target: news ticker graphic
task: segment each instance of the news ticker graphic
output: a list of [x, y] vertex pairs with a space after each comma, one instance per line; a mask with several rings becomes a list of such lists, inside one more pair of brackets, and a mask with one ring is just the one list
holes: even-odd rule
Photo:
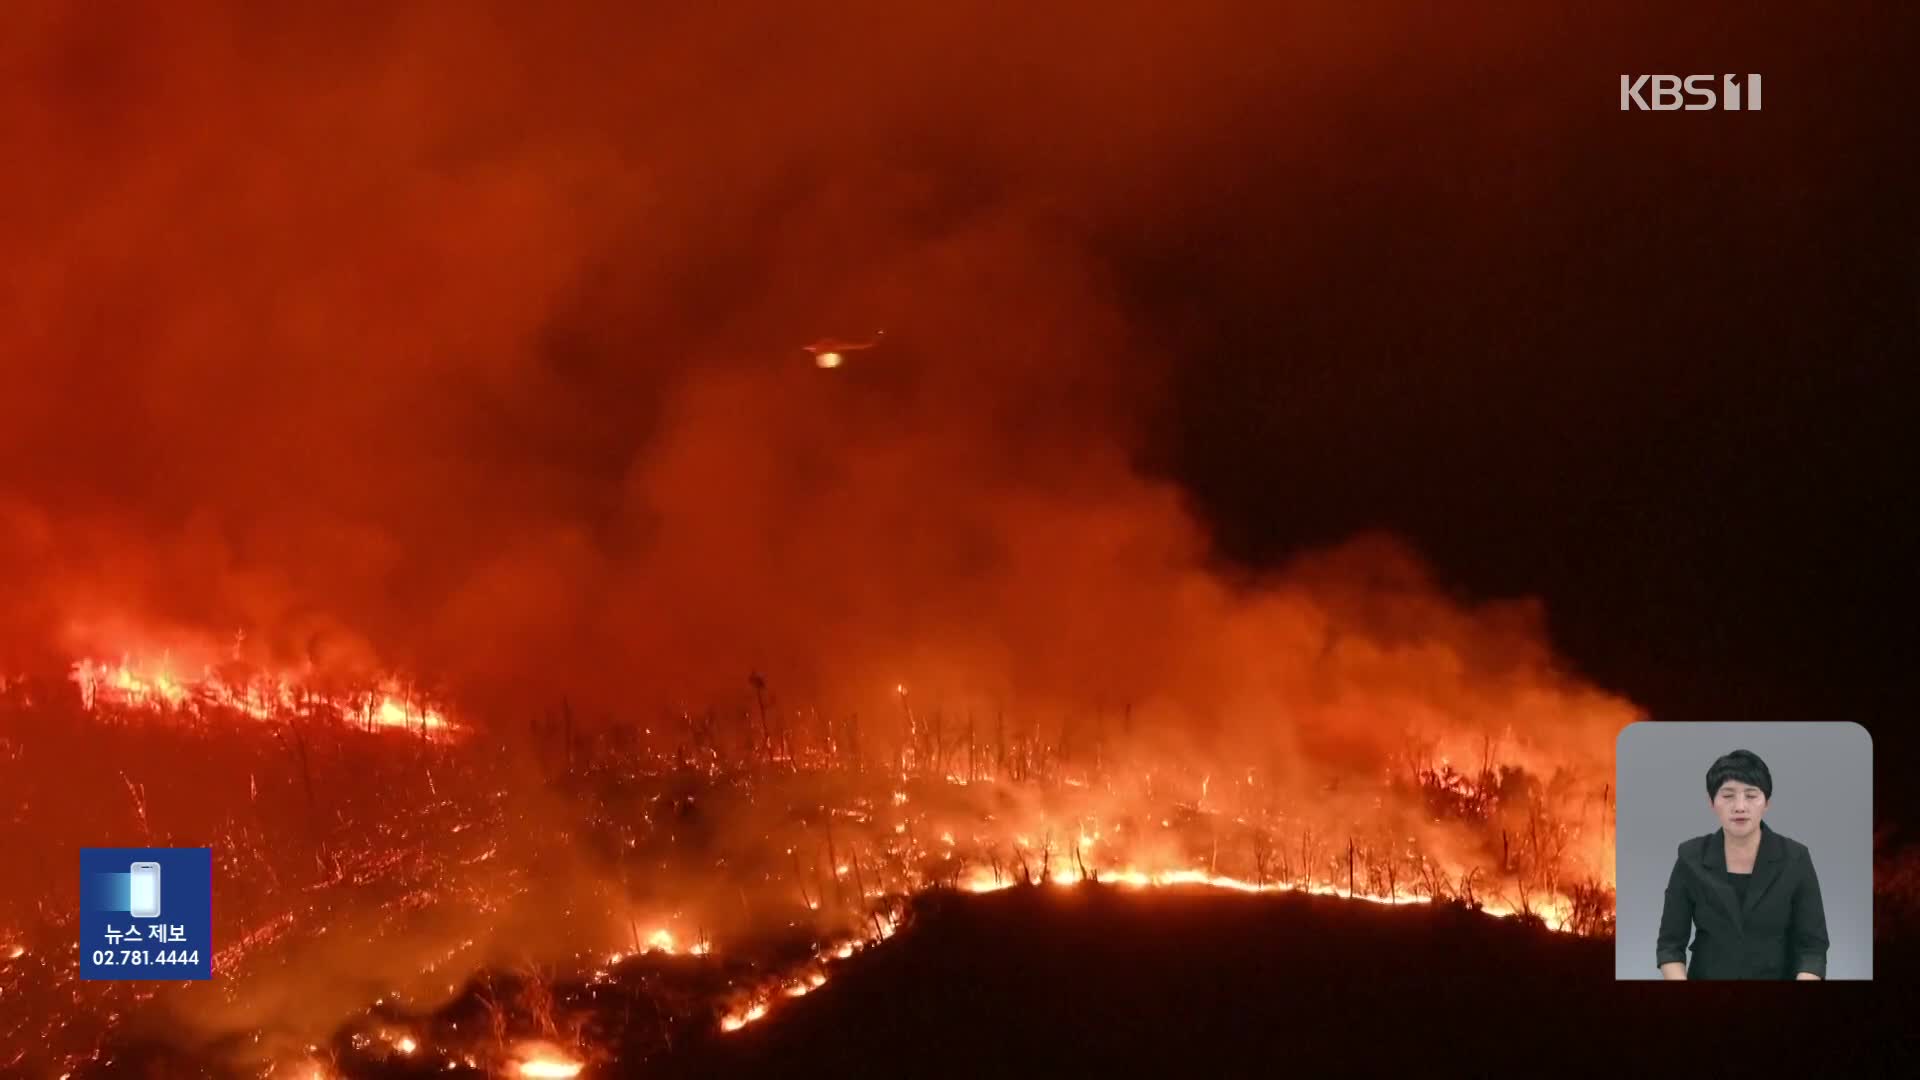
[[211, 978], [211, 854], [210, 848], [82, 848], [80, 862], [80, 972], [82, 980], [206, 980]]

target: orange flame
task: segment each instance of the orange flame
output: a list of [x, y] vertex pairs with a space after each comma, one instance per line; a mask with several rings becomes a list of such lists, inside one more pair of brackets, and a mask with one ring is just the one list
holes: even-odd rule
[[79, 690], [83, 706], [91, 711], [110, 708], [134, 711], [181, 711], [198, 716], [214, 710], [265, 720], [296, 713], [320, 711], [371, 728], [415, 730], [434, 738], [452, 738], [456, 728], [442, 709], [408, 692], [397, 680], [389, 678], [360, 693], [322, 694], [305, 687], [297, 676], [258, 674], [236, 679], [224, 676], [209, 666], [192, 676], [176, 673], [169, 657], [146, 663], [125, 656], [117, 663], [86, 658], [73, 664], [69, 678]]
[[519, 1051], [521, 1056], [514, 1070], [518, 1076], [543, 1080], [564, 1080], [578, 1075], [585, 1068], [583, 1063], [568, 1056], [557, 1048], [544, 1043], [531, 1043], [521, 1047]]

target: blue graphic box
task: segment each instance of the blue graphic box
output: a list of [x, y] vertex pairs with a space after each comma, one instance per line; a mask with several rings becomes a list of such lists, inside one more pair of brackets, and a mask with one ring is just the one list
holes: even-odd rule
[[211, 978], [211, 852], [209, 848], [82, 848], [80, 860], [80, 972], [82, 980], [206, 980]]

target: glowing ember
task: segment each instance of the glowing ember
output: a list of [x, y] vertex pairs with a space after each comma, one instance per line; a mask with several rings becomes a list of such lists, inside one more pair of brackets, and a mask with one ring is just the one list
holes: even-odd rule
[[839, 367], [843, 360], [842, 354], [837, 351], [823, 351], [815, 355], [816, 366], [823, 369], [831, 369]]

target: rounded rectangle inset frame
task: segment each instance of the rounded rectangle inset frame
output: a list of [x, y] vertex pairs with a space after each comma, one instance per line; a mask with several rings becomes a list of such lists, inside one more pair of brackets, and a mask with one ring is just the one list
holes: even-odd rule
[[[1872, 737], [1854, 722], [1712, 722], [1638, 721], [1623, 728], [1616, 739], [1615, 797], [1616, 979], [1659, 980], [1669, 977], [1658, 961], [1679, 958], [1689, 979], [1802, 978], [1832, 979], [1872, 979], [1873, 874]], [[1745, 804], [1725, 820], [1737, 832], [1729, 868], [1727, 837], [1706, 786], [1714, 762], [1738, 749], [1750, 752], [1765, 766], [1765, 804]], [[1826, 940], [1823, 948], [1807, 915], [1817, 901]]]

